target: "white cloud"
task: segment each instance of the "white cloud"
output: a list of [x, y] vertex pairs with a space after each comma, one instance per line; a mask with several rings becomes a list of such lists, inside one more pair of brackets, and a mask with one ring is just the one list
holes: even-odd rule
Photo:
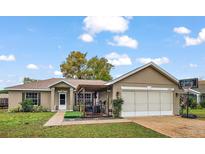
[[62, 72], [58, 71], [54, 71], [53, 73], [55, 74], [53, 75], [60, 76], [62, 75]]
[[114, 36], [113, 38], [113, 42], [108, 42], [108, 44], [115, 46], [122, 46], [136, 49], [138, 46], [138, 41], [134, 39], [127, 36], [128, 35], [125, 35], [121, 36]]
[[192, 68], [197, 68], [199, 66], [196, 64], [191, 64], [193, 63], [189, 64], [189, 67]]
[[188, 34], [192, 31], [188, 29], [189, 28], [183, 27], [176, 27], [172, 30], [175, 32], [179, 34]]
[[198, 45], [204, 43], [205, 41], [205, 28], [201, 29], [201, 30], [196, 38], [194, 38], [187, 36], [185, 38], [185, 45], [188, 46]]
[[15, 61], [16, 59], [14, 55], [10, 54], [11, 55], [0, 55], [0, 61]]
[[119, 16], [87, 16], [83, 21], [84, 25], [84, 29], [89, 33], [95, 35], [93, 34], [99, 33], [105, 31], [111, 32], [114, 33], [121, 33], [125, 32], [128, 28], [128, 26], [130, 18], [123, 17]]
[[53, 67], [50, 63], [48, 66], [49, 69], [53, 69]]
[[161, 57], [157, 58], [140, 58], [136, 60], [142, 64], [146, 64], [150, 62], [153, 62], [157, 64], [158, 65], [167, 64], [171, 61], [166, 57]]
[[85, 33], [79, 36], [79, 37], [82, 41], [87, 42], [93, 42], [93, 37], [89, 34]]
[[104, 57], [109, 60], [108, 61], [108, 62], [115, 66], [126, 65], [131, 65], [132, 63], [132, 62], [129, 56], [125, 54], [121, 54], [121, 55], [115, 52], [112, 52]]
[[25, 67], [27, 67], [27, 69], [36, 70], [40, 68], [36, 65], [34, 64], [33, 64], [29, 64]]

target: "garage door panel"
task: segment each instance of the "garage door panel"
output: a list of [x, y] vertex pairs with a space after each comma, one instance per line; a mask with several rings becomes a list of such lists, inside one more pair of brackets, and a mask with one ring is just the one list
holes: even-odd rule
[[161, 110], [164, 111], [171, 111], [172, 109], [172, 107], [173, 103], [172, 105], [173, 99], [173, 92], [167, 91], [162, 91], [161, 94]]
[[136, 109], [135, 107], [136, 111], [147, 111], [147, 104], [138, 104], [140, 103], [136, 104]]
[[160, 92], [158, 91], [149, 91], [148, 94], [148, 109], [149, 115], [160, 115]]
[[124, 103], [122, 107], [122, 116], [133, 116], [160, 115], [172, 115], [173, 111], [173, 92], [171, 91], [164, 91], [152, 90], [154, 91], [148, 90], [123, 90], [122, 95], [122, 97], [124, 101]]
[[160, 92], [156, 91], [149, 91], [148, 94], [148, 100], [149, 104], [159, 104], [160, 102]]
[[149, 104], [148, 110], [151, 111], [160, 111], [160, 104], [158, 103], [156, 104]]
[[147, 95], [148, 95], [146, 91], [136, 91], [135, 94], [135, 98], [136, 104], [143, 104], [143, 103], [147, 104]]
[[136, 105], [135, 110], [136, 112], [140, 111], [144, 111], [147, 112], [148, 105], [147, 102], [147, 94], [148, 96], [147, 91], [135, 91], [135, 107]]
[[128, 91], [124, 91], [123, 90], [122, 97], [124, 101], [123, 105], [122, 106], [122, 111], [125, 112], [135, 112], [135, 108], [134, 97], [134, 92]]

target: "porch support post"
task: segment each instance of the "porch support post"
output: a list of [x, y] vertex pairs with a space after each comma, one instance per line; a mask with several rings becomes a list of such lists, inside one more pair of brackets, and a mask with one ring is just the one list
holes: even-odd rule
[[51, 110], [52, 112], [56, 111], [55, 104], [55, 88], [51, 88]]
[[70, 88], [70, 104], [68, 109], [71, 111], [73, 111], [74, 101], [74, 92], [73, 88]]
[[201, 99], [200, 98], [200, 94], [197, 94], [197, 104], [200, 104]]
[[83, 98], [84, 110], [84, 117], [85, 115], [86, 104], [85, 99], [85, 88], [83, 88]]
[[109, 118], [109, 94], [107, 89], [107, 115]]

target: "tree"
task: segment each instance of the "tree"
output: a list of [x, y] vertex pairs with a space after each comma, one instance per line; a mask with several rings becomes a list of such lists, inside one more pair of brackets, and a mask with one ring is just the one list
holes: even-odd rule
[[82, 53], [78, 51], [72, 51], [68, 56], [64, 62], [60, 65], [61, 71], [62, 72], [64, 77], [68, 78], [87, 79], [95, 79], [107, 81], [112, 79], [110, 72], [113, 67], [114, 66], [110, 64], [107, 59], [103, 58], [94, 57], [89, 60], [86, 59], [86, 53]]
[[72, 51], [68, 56], [64, 62], [60, 65], [61, 72], [62, 72], [64, 77], [69, 78], [73, 78], [84, 79], [85, 77], [86, 61], [87, 63], [86, 57], [87, 53], [82, 53], [78, 51]]
[[110, 75], [110, 71], [113, 67], [113, 65], [109, 63], [108, 64], [108, 60], [104, 58], [98, 58], [97, 56], [92, 58], [87, 62], [87, 75], [89, 79], [94, 79], [108, 81], [112, 79], [112, 76]]
[[33, 82], [38, 81], [36, 79], [32, 79], [28, 77], [24, 77], [23, 82], [24, 84]]

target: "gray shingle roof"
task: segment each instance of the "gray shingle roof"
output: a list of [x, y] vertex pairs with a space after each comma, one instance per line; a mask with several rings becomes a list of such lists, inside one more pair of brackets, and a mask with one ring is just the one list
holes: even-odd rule
[[107, 82], [100, 80], [87, 80], [73, 79], [57, 78], [50, 78], [52, 79], [43, 80], [39, 80], [34, 82], [23, 84], [18, 85], [10, 87], [8, 87], [5, 89], [12, 90], [24, 90], [28, 89], [33, 90], [31, 89], [39, 90], [37, 89], [41, 90], [39, 89], [44, 90], [49, 90], [49, 86], [54, 85], [59, 82], [63, 81], [70, 84], [71, 85], [75, 88], [76, 88], [80, 85], [103, 85]]

